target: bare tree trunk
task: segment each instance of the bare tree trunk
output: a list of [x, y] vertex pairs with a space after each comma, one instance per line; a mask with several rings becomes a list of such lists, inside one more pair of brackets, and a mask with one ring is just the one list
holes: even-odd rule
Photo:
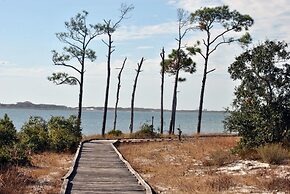
[[124, 60], [121, 68], [118, 75], [118, 82], [117, 89], [116, 100], [114, 113], [114, 117], [113, 130], [116, 130], [117, 113], [119, 99], [119, 95], [121, 86], [121, 75], [125, 65], [127, 58], [127, 56]]
[[77, 127], [80, 131], [81, 125], [82, 110], [82, 106], [83, 90], [83, 78], [84, 72], [82, 72], [81, 75], [80, 87], [79, 96], [78, 112], [78, 116], [77, 117], [78, 121], [77, 122]]
[[108, 48], [107, 65], [107, 79], [106, 92], [105, 97], [104, 112], [103, 116], [102, 131], [102, 135], [104, 138], [105, 134], [106, 124], [107, 114], [108, 100], [109, 94], [110, 82], [111, 66], [110, 67], [111, 59], [111, 55], [113, 51], [112, 50], [112, 43], [113, 43], [110, 32], [108, 30], [108, 45], [107, 43]]
[[205, 61], [204, 66], [203, 76], [201, 89], [200, 98], [199, 108], [198, 115], [198, 121], [197, 130], [197, 134], [200, 134], [201, 128], [202, 115], [203, 111], [203, 107], [204, 95], [206, 82], [207, 76], [207, 74], [213, 71], [214, 70], [212, 70], [208, 72], [207, 67], [208, 69], [208, 61], [210, 46], [210, 34], [208, 30], [207, 33], [207, 43], [205, 44], [206, 46], [206, 51], [204, 61]]
[[179, 69], [178, 69], [175, 76], [175, 81], [173, 93], [173, 97], [172, 106], [171, 117], [169, 129], [169, 134], [174, 134], [175, 126], [176, 115], [177, 101], [177, 91], [178, 85], [179, 73]]
[[160, 133], [163, 134], [164, 122], [164, 109], [163, 111], [164, 107], [164, 82], [165, 66], [164, 68], [165, 62], [165, 55], [164, 46], [160, 55], [162, 59], [161, 66], [162, 64], [161, 75], [161, 104], [160, 121]]
[[207, 67], [207, 65], [205, 65], [204, 69], [204, 73], [202, 83], [200, 97], [199, 109], [198, 114], [198, 118], [197, 133], [200, 134], [201, 128], [202, 115], [203, 111], [203, 102], [205, 89], [205, 85], [207, 76], [206, 77], [207, 73], [206, 75]]
[[139, 75], [140, 71], [141, 73], [141, 69], [144, 59], [144, 57], [142, 57], [140, 63], [137, 64], [138, 68], [137, 66], [136, 72], [137, 72], [134, 82], [132, 95], [131, 102], [131, 116], [129, 130], [130, 128], [130, 133], [134, 132], [133, 131], [134, 115], [134, 106], [135, 94], [136, 90], [137, 82]]

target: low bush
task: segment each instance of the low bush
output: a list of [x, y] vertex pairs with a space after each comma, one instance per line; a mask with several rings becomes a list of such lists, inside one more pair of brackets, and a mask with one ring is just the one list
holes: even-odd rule
[[51, 118], [48, 123], [49, 138], [50, 142], [51, 149], [58, 152], [65, 151], [70, 151], [74, 152], [77, 148], [80, 142], [82, 137], [81, 134], [81, 129], [78, 128], [78, 120], [75, 116], [71, 116], [67, 119], [61, 116], [62, 117], [57, 116], [59, 117], [51, 117]]
[[46, 121], [40, 117], [30, 117], [28, 122], [27, 122], [23, 125], [19, 134], [20, 143], [25, 146], [30, 150], [33, 152], [39, 152], [47, 150], [49, 142], [48, 141], [48, 133]]
[[10, 119], [6, 113], [2, 119], [0, 119], [0, 147], [8, 145], [11, 145], [15, 143], [17, 139], [16, 130], [13, 123]]
[[233, 161], [233, 157], [234, 157], [229, 151], [221, 150], [221, 149], [210, 153], [209, 157], [203, 161], [203, 165], [208, 166], [222, 166], [229, 163]]
[[289, 159], [289, 151], [286, 149], [280, 144], [267, 144], [269, 145], [262, 146], [258, 148], [257, 147], [257, 151], [259, 155], [263, 161], [268, 163], [271, 164], [281, 164], [287, 159]]
[[236, 154], [242, 158], [240, 159], [256, 160], [260, 159], [260, 157], [258, 153], [257, 154], [257, 149], [249, 148], [242, 147], [240, 146], [236, 146], [236, 147], [232, 149], [232, 153], [235, 154]]
[[159, 133], [158, 135], [154, 130], [153, 126], [148, 124], [149, 123], [145, 123], [141, 126], [140, 130], [135, 132], [136, 133], [131, 134], [131, 138], [145, 138], [143, 139], [150, 138], [155, 138], [159, 137]]
[[6, 146], [4, 146], [0, 148], [0, 167], [5, 167], [11, 165], [30, 165], [30, 160], [28, 152], [19, 144], [15, 144], [8, 147]]
[[112, 130], [108, 132], [108, 134], [109, 136], [118, 137], [122, 135], [123, 134], [122, 131], [118, 130]]

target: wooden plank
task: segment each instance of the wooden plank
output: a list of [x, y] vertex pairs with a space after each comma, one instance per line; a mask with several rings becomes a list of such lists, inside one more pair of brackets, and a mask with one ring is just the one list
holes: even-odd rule
[[141, 185], [139, 183], [136, 177], [132, 174], [116, 152], [112, 146], [110, 141], [95, 141], [83, 143], [82, 148], [80, 152], [80, 156], [74, 173], [69, 183], [69, 187], [66, 193], [74, 193], [78, 194], [87, 193], [104, 193], [108, 194], [112, 193], [116, 193], [120, 194], [125, 193], [131, 194], [135, 193], [138, 194], [142, 193], [146, 193], [145, 188]]

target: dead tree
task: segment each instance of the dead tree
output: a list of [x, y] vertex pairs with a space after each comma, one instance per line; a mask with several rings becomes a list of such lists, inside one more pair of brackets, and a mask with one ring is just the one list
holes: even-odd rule
[[164, 48], [163, 46], [162, 52], [160, 54], [162, 60], [161, 63], [161, 73], [160, 71], [161, 77], [161, 107], [160, 111], [161, 109], [160, 116], [160, 133], [163, 134], [164, 117], [164, 109], [163, 111], [164, 107], [164, 82], [165, 66], [165, 53]]
[[127, 58], [128, 57], [126, 57], [123, 62], [122, 67], [120, 69], [118, 76], [117, 92], [116, 93], [116, 100], [114, 112], [114, 119], [113, 126], [113, 130], [116, 130], [117, 114], [118, 104], [119, 100], [119, 96], [121, 85], [121, 75], [125, 65]]
[[134, 114], [134, 106], [135, 94], [137, 85], [137, 81], [140, 73], [141, 71], [142, 73], [141, 68], [144, 61], [144, 57], [142, 57], [140, 63], [137, 63], [136, 76], [134, 82], [132, 95], [131, 102], [131, 116], [129, 130], [130, 128], [130, 133], [134, 132], [133, 131]]
[[124, 4], [122, 4], [121, 7], [121, 15], [119, 19], [116, 23], [114, 23], [110, 20], [104, 20], [105, 25], [104, 26], [104, 33], [107, 34], [108, 38], [108, 42], [103, 41], [104, 43], [108, 48], [107, 63], [107, 80], [105, 96], [104, 110], [102, 128], [102, 134], [103, 138], [105, 134], [107, 115], [107, 111], [109, 94], [110, 85], [111, 65], [111, 56], [114, 51], [114, 48], [112, 39], [112, 35], [116, 30], [123, 19], [125, 19], [126, 14], [134, 8], [132, 5], [128, 6]]

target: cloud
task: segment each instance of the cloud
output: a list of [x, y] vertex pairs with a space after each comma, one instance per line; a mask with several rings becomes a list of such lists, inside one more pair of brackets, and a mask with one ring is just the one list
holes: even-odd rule
[[152, 49], [154, 47], [152, 46], [140, 46], [135, 49], [138, 49], [144, 50], [148, 49]]
[[168, 23], [163, 23], [154, 25], [140, 26], [133, 26], [121, 27], [115, 34], [115, 39], [121, 41], [131, 40], [142, 39], [154, 36], [176, 33], [176, 22], [166, 22]]
[[48, 72], [52, 70], [51, 69], [42, 67], [28, 67], [10, 66], [12, 67], [4, 66], [0, 66], [0, 76], [3, 77], [43, 77], [48, 76]]
[[241, 14], [249, 14], [253, 18], [255, 22], [250, 31], [253, 36], [255, 40], [260, 41], [267, 39], [275, 39], [284, 40], [290, 42], [289, 26], [290, 14], [290, 5], [289, 0], [279, 0], [268, 2], [261, 0], [245, 0], [241, 1], [223, 0], [198, 0], [194, 1], [190, 0], [169, 0], [168, 3], [177, 7], [182, 8], [188, 11], [194, 11], [202, 7], [208, 7], [225, 5], [229, 5], [230, 9], [234, 10], [238, 10]]
[[0, 60], [0, 66], [6, 66], [10, 64], [9, 62], [4, 60]]

